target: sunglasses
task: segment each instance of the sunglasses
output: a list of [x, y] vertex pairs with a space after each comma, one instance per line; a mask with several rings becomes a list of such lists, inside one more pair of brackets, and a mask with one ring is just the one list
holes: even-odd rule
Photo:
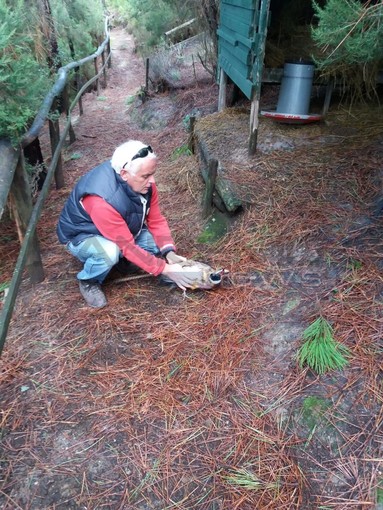
[[153, 150], [151, 146], [149, 144], [148, 146], [141, 149], [132, 157], [130, 161], [128, 161], [123, 165], [122, 169], [125, 169], [125, 166], [132, 161], [139, 158], [145, 158], [149, 153], [153, 153]]

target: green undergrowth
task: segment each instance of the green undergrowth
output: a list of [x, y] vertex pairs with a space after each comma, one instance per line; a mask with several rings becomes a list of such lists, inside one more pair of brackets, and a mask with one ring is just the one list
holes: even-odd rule
[[187, 144], [184, 144], [174, 149], [170, 157], [171, 161], [173, 161], [184, 155], [189, 156], [193, 155], [192, 154], [192, 152]]

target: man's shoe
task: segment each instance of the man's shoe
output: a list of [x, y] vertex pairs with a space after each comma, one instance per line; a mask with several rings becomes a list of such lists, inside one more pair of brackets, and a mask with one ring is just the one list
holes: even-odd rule
[[81, 293], [85, 300], [88, 305], [94, 308], [101, 308], [107, 305], [107, 300], [104, 293], [101, 289], [101, 285], [99, 283], [86, 280], [79, 280], [79, 288]]

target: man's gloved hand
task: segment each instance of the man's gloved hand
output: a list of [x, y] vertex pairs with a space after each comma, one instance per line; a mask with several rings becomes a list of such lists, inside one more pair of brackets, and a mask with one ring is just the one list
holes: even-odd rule
[[174, 251], [169, 251], [165, 256], [165, 258], [168, 264], [175, 264], [179, 263], [186, 262], [187, 259], [186, 258], [176, 254]]
[[171, 264], [166, 264], [162, 274], [170, 279], [180, 288], [185, 291], [188, 288], [193, 288], [196, 280], [200, 279], [202, 276], [202, 272], [200, 268], [196, 265], [192, 265], [184, 267], [177, 263]]

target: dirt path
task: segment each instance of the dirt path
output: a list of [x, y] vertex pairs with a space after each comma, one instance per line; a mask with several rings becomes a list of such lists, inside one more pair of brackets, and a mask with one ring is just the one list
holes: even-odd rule
[[[186, 152], [185, 118], [193, 111], [203, 116], [216, 109], [217, 89], [201, 68], [194, 69], [180, 52], [172, 75], [181, 74], [179, 89], [149, 96], [144, 104], [132, 98], [144, 81], [144, 64], [133, 52], [132, 39], [122, 30], [112, 31], [113, 65], [106, 88], [84, 97], [84, 115], [75, 121], [77, 141], [65, 150], [66, 188], [59, 191], [53, 189], [39, 226], [46, 280], [31, 290], [25, 282], [16, 307], [3, 357], [1, 377], [2, 437], [0, 504], [6, 510], [101, 510], [269, 510], [370, 509], [377, 505], [377, 488], [381, 483], [382, 408], [381, 364], [382, 312], [382, 221], [374, 213], [383, 180], [380, 164], [383, 150], [381, 125], [373, 125], [368, 114], [365, 125], [355, 126], [343, 110], [330, 115], [324, 124], [306, 132], [262, 123], [261, 144], [271, 137], [290, 141], [284, 149], [258, 153], [253, 161], [234, 161], [236, 183], [243, 186], [251, 200], [226, 236], [215, 244], [204, 244], [205, 222], [201, 215], [202, 182], [197, 159]], [[110, 306], [101, 311], [87, 309], [80, 298], [75, 277], [79, 266], [57, 243], [55, 227], [62, 206], [79, 175], [110, 156], [116, 146], [129, 138], [139, 138], [154, 146], [161, 160], [157, 181], [161, 192], [161, 203], [182, 254], [230, 270], [231, 278], [216, 292], [179, 293], [159, 287], [154, 279], [136, 280], [121, 285], [111, 280], [105, 287]], [[347, 345], [353, 355], [347, 369], [319, 376], [297, 366], [296, 355], [304, 328], [320, 313], [334, 325], [337, 340]], [[222, 138], [221, 154], [232, 154], [247, 135], [233, 128], [233, 120]], [[1, 247], [5, 262], [18, 252], [11, 226]], [[294, 137], [306, 143], [293, 145]]]
[[107, 75], [107, 88], [101, 88], [99, 96], [94, 92], [84, 95], [84, 117], [74, 116], [75, 124], [78, 123], [78, 129], [77, 133], [78, 140], [72, 149], [81, 149], [84, 145], [84, 164], [91, 168], [93, 164], [91, 158], [87, 159], [87, 154], [91, 151], [96, 151], [91, 155], [99, 161], [108, 158], [116, 146], [137, 134], [132, 132], [127, 120], [127, 113], [130, 98], [134, 97], [145, 83], [145, 69], [142, 59], [134, 53], [134, 44], [131, 35], [121, 29], [114, 29], [111, 34], [112, 68]]

